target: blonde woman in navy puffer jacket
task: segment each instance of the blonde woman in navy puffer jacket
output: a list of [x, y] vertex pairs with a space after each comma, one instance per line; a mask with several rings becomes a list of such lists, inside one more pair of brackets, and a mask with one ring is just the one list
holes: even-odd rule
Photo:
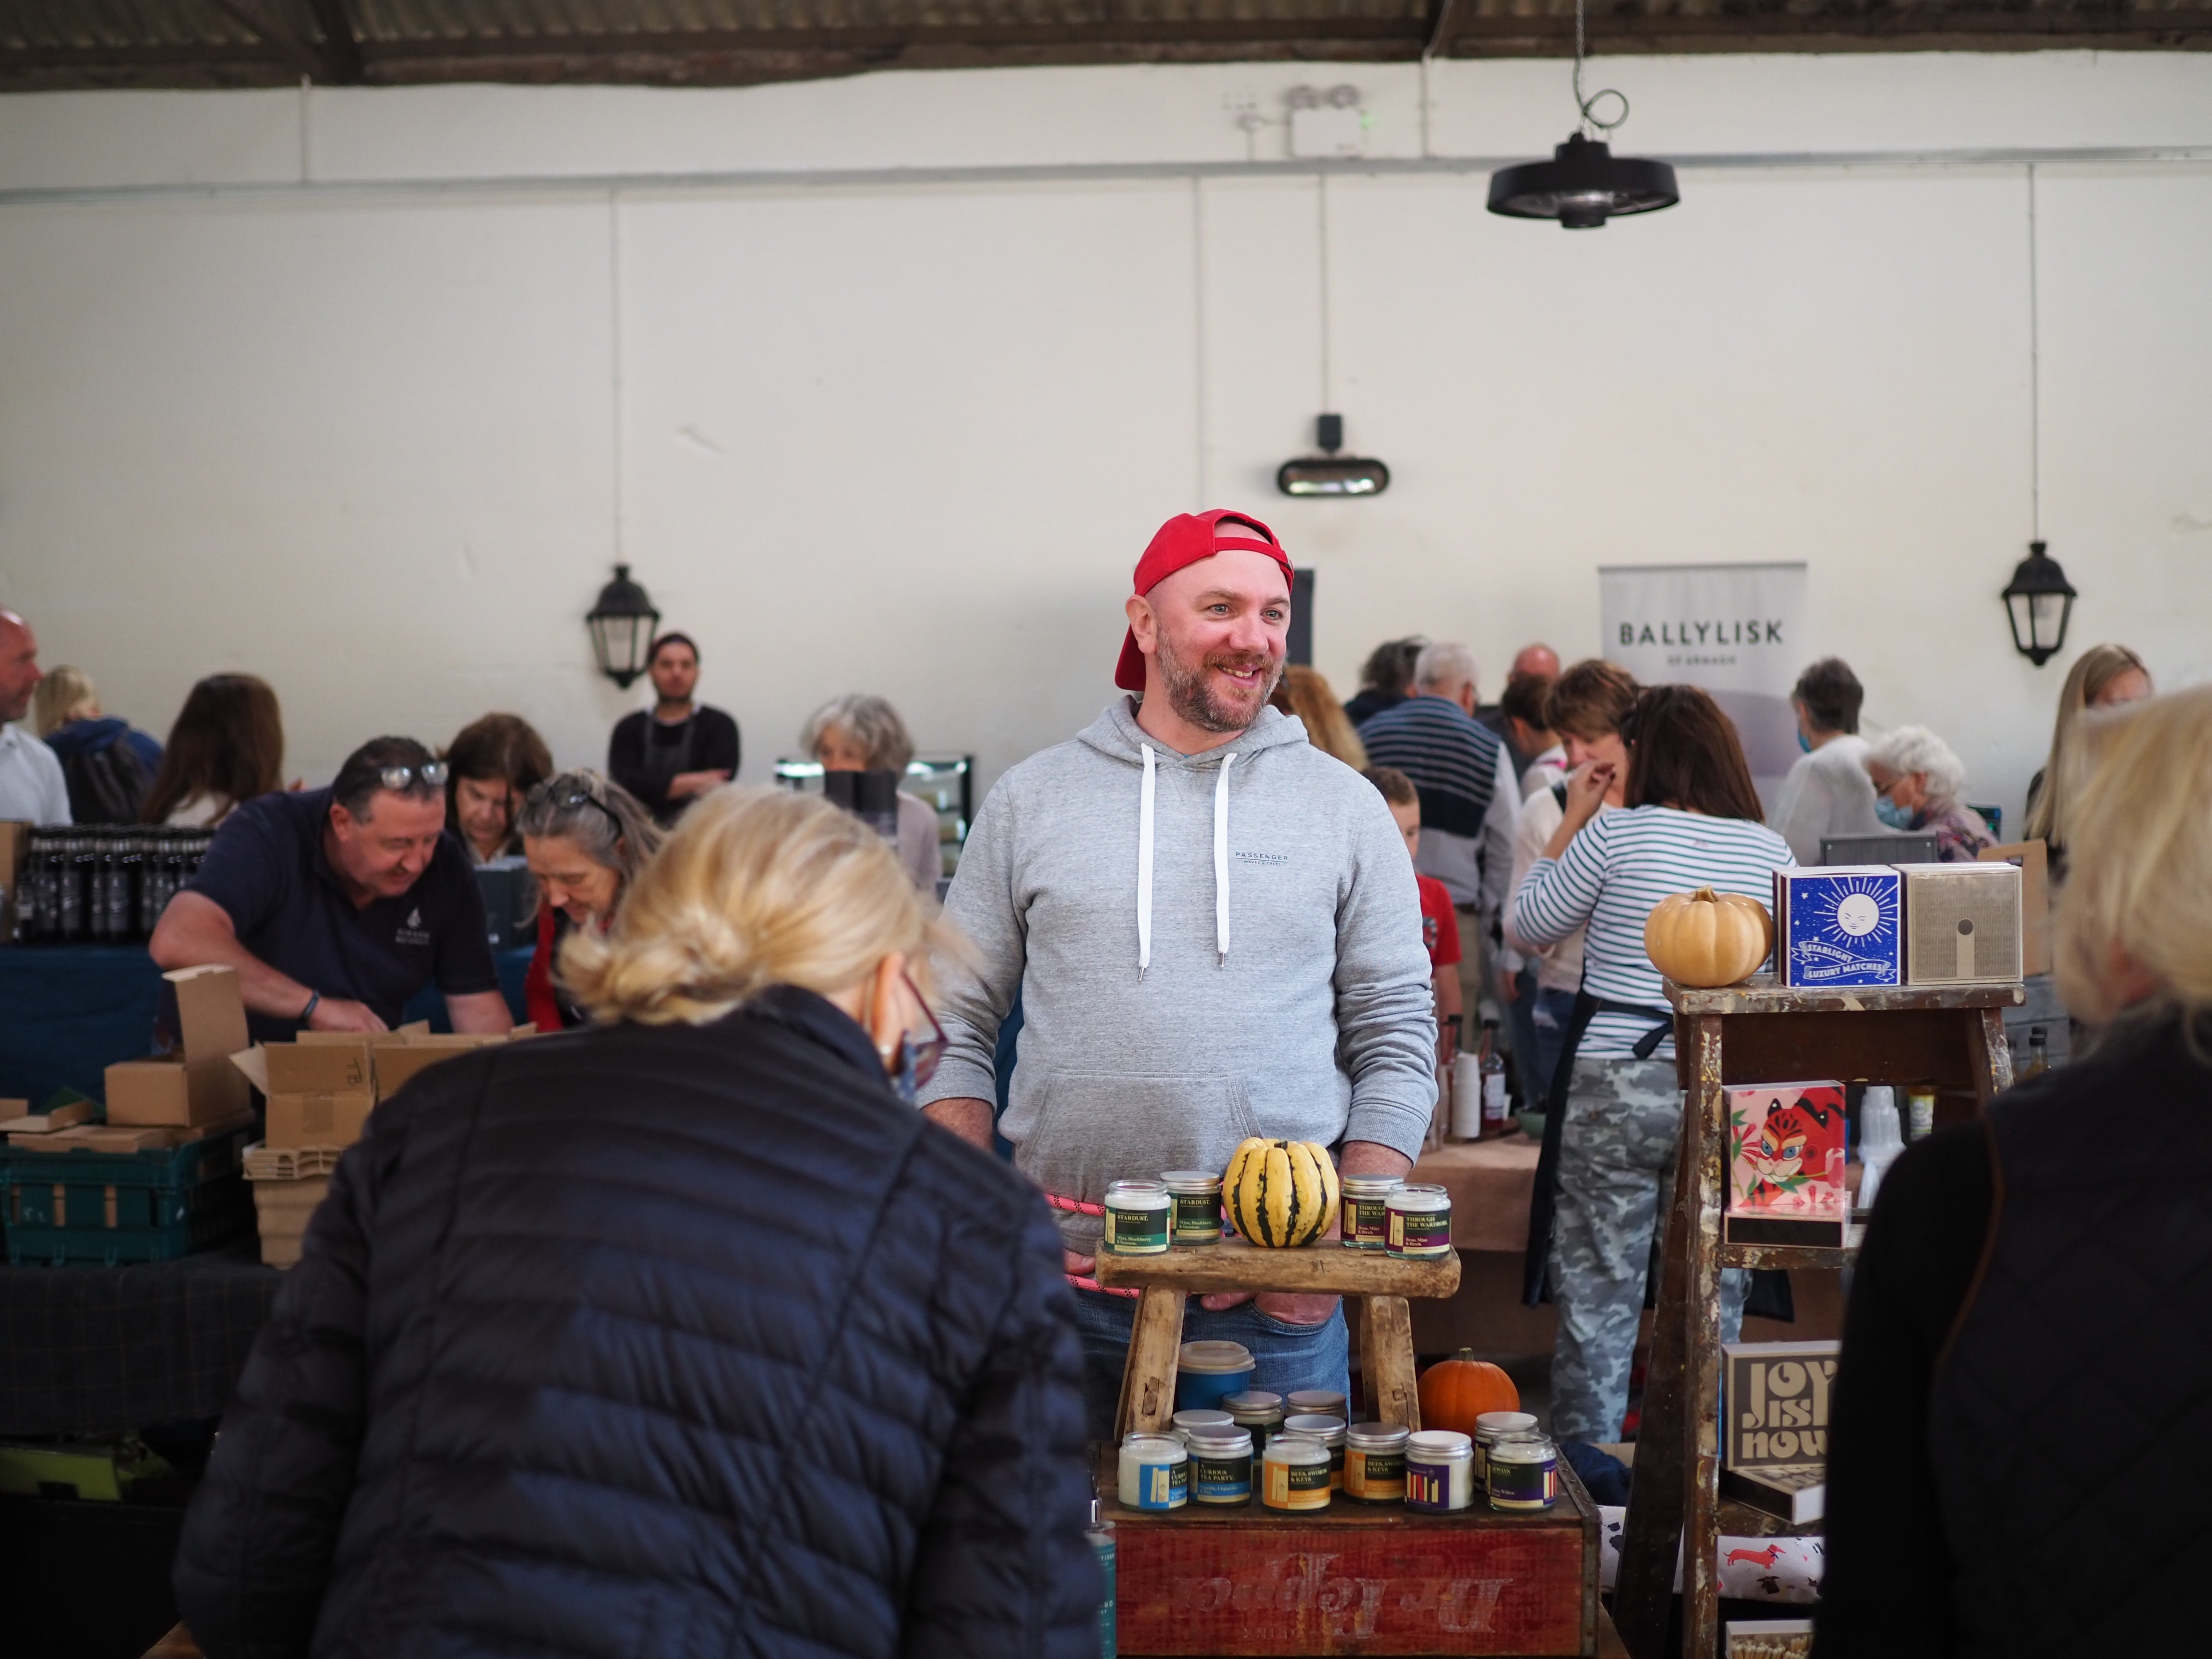
[[875, 831], [815, 798], [732, 788], [702, 801], [636, 882], [611, 934], [573, 937], [561, 967], [593, 1029], [483, 1049], [437, 1066], [381, 1104], [341, 1164], [250, 1361], [187, 1523], [174, 1574], [179, 1612], [210, 1659], [416, 1656], [1093, 1656], [1102, 1582], [1089, 1547], [1079, 1349], [1055, 1231], [1037, 1192], [1002, 1164], [927, 1121], [907, 1101], [935, 1037], [921, 988], [936, 923]]

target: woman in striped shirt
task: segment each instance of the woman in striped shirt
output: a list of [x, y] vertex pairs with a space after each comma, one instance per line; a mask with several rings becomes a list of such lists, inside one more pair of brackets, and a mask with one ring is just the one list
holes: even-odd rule
[[[1795, 863], [1787, 843], [1760, 823], [1763, 814], [1734, 727], [1705, 691], [1679, 684], [1645, 690], [1622, 727], [1630, 750], [1623, 811], [1599, 813], [1616, 768], [1602, 762], [1583, 766], [1570, 781], [1565, 817], [1514, 896], [1508, 929], [1531, 945], [1546, 945], [1586, 929], [1580, 1042], [1569, 1045], [1565, 1106], [1547, 1140], [1557, 1146], [1547, 1279], [1559, 1315], [1551, 1384], [1552, 1429], [1558, 1438], [1608, 1443], [1620, 1437], [1648, 1267], [1658, 1245], [1679, 1141], [1682, 1106], [1661, 976], [1644, 951], [1644, 923], [1662, 898], [1702, 886], [1771, 902], [1772, 871]], [[1746, 1276], [1733, 1271], [1723, 1279], [1723, 1340], [1734, 1340], [1739, 1328]]]

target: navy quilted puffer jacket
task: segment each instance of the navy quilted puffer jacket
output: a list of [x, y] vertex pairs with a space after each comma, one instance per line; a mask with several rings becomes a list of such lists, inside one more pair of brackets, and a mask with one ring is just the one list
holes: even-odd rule
[[1083, 1533], [1089, 1502], [1079, 1346], [1055, 1231], [1038, 1194], [1004, 1166], [924, 1120], [894, 1096], [860, 1028], [812, 994], [781, 988], [715, 1024], [586, 1030], [487, 1049], [436, 1066], [381, 1106], [341, 1164], [247, 1367], [189, 1518], [174, 1572], [179, 1613], [211, 1659], [735, 1656], [1093, 1656], [1101, 1579]]

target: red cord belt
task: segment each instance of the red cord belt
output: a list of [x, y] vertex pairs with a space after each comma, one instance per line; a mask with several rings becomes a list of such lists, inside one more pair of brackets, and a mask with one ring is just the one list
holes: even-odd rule
[[[1080, 1200], [1047, 1193], [1043, 1195], [1049, 1206], [1060, 1211], [1103, 1218], [1105, 1212], [1103, 1204]], [[1140, 1297], [1140, 1291], [1135, 1288], [1104, 1286], [1094, 1278], [1066, 1273], [1064, 1277], [1074, 1287], [1133, 1299]]]

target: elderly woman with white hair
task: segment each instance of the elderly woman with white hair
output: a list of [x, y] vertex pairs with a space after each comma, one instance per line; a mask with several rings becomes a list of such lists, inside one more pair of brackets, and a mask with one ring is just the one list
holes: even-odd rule
[[[904, 723], [892, 704], [879, 696], [855, 693], [838, 697], [822, 706], [809, 719], [799, 738], [804, 750], [830, 772], [886, 771], [902, 778], [915, 750]], [[937, 815], [927, 802], [902, 790], [897, 794], [897, 848], [900, 863], [920, 890], [933, 896], [943, 872]]]
[[1876, 811], [1886, 824], [1899, 831], [1935, 835], [1941, 861], [1973, 861], [1981, 849], [1996, 844], [1986, 822], [1960, 799], [1965, 788], [1964, 768], [1958, 757], [1942, 739], [1923, 726], [1899, 726], [1872, 745], [1864, 763], [1877, 795]]

